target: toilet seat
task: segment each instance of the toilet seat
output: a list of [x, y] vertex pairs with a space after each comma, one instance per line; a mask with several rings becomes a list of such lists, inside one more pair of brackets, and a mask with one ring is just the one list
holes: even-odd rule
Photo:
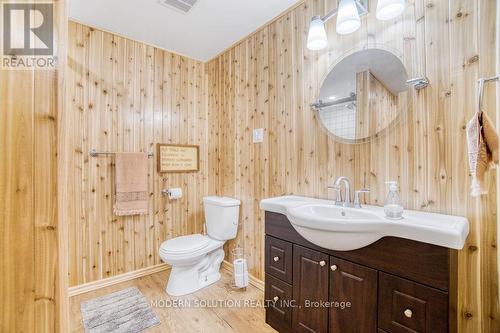
[[159, 257], [165, 262], [173, 266], [177, 265], [180, 266], [192, 265], [201, 259], [209, 253], [223, 246], [224, 242], [212, 239], [210, 237], [199, 234], [194, 234], [192, 235], [182, 236], [170, 239], [162, 243], [159, 249]]
[[207, 247], [210, 242], [210, 238], [200, 234], [192, 234], [194, 235], [189, 235], [177, 237], [166, 241], [161, 245], [160, 250], [163, 254], [181, 254], [192, 253]]

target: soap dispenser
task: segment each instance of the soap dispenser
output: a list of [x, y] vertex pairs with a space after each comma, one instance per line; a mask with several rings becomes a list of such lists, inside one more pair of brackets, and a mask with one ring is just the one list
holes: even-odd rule
[[387, 218], [394, 219], [401, 219], [403, 214], [403, 207], [398, 191], [397, 181], [388, 181], [385, 183], [389, 185], [389, 190], [384, 206], [384, 211]]

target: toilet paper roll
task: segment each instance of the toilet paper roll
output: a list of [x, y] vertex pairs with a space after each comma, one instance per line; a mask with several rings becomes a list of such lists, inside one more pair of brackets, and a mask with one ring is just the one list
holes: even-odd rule
[[168, 195], [169, 199], [177, 199], [181, 198], [183, 193], [181, 188], [170, 188], [168, 191]]
[[236, 274], [235, 277], [235, 286], [239, 288], [249, 287], [248, 286], [248, 273], [243, 273], [245, 274]]
[[247, 264], [246, 259], [237, 259], [233, 261], [234, 272], [235, 276], [237, 274], [242, 274], [246, 272], [247, 270]]
[[235, 286], [239, 288], [247, 287], [248, 285], [248, 274], [247, 263], [246, 259], [237, 259], [233, 261], [234, 275]]

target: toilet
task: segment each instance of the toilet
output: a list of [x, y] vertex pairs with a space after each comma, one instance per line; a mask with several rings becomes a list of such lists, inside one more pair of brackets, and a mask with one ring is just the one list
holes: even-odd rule
[[174, 296], [180, 296], [190, 294], [219, 280], [221, 276], [219, 272], [220, 266], [224, 258], [223, 246], [226, 241], [235, 238], [237, 233], [240, 201], [234, 198], [214, 196], [208, 196], [203, 199], [207, 235], [195, 234], [173, 238], [162, 243], [159, 250], [160, 258], [166, 263], [172, 266], [166, 289], [167, 294]]

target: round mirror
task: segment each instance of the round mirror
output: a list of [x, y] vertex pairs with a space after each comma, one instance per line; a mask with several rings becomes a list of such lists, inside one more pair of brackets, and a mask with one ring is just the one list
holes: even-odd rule
[[365, 49], [346, 56], [333, 67], [326, 77], [321, 87], [319, 97], [312, 105], [313, 110], [318, 111], [319, 119], [325, 129], [339, 141], [350, 143], [356, 143], [365, 142], [381, 134], [397, 121], [400, 110], [407, 106], [407, 74], [404, 66], [400, 59], [391, 52], [381, 49]]

